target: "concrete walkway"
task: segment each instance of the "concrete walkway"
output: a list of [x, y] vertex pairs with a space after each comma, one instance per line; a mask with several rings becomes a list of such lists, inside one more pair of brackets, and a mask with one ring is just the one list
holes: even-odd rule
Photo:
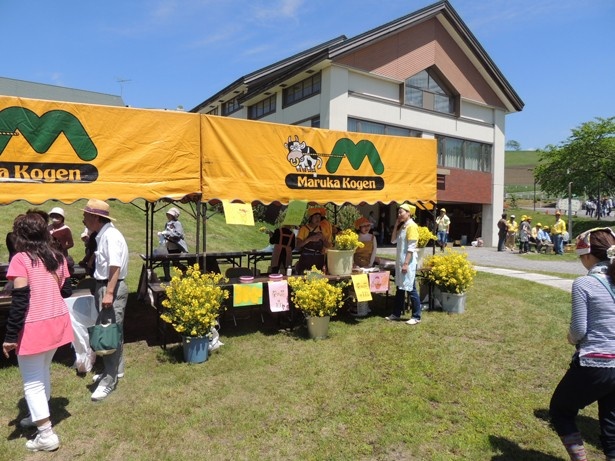
[[[527, 280], [570, 292], [572, 287], [573, 279], [563, 278], [542, 274], [536, 272], [545, 272], [569, 274], [578, 276], [585, 275], [587, 271], [577, 258], [573, 261], [565, 260], [559, 255], [551, 255], [548, 260], [533, 260], [514, 252], [498, 252], [496, 248], [476, 247], [469, 246], [464, 248], [477, 271]], [[378, 248], [378, 253], [386, 253], [395, 254], [395, 247]], [[460, 251], [461, 247], [453, 247], [453, 251]]]
[[527, 280], [560, 289], [570, 292], [572, 286], [573, 280], [540, 274], [516, 270], [490, 267], [480, 266], [474, 266], [477, 271], [484, 272]]
[[469, 258], [475, 265], [476, 270], [484, 272], [527, 280], [571, 292], [573, 279], [563, 278], [537, 273], [532, 271], [573, 274], [579, 276], [584, 275], [588, 272], [578, 260], [570, 261], [564, 261], [559, 255], [552, 255], [549, 260], [532, 260], [522, 255], [510, 251], [498, 252], [496, 248], [474, 247], [465, 247]]

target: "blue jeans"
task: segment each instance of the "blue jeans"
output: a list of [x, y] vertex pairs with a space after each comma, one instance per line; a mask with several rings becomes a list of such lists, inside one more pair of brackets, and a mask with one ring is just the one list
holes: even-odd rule
[[437, 231], [437, 235], [438, 241], [442, 246], [446, 246], [447, 242], [447, 232], [445, 231]]
[[498, 236], [498, 251], [504, 251], [505, 249], [506, 233], [502, 234], [499, 233]]
[[553, 240], [554, 246], [554, 250], [556, 254], [563, 254], [563, 236], [560, 234], [555, 234]]
[[608, 457], [615, 457], [615, 368], [581, 367], [577, 360], [573, 360], [568, 370], [556, 388], [550, 402], [549, 411], [553, 427], [559, 436], [564, 436], [579, 432], [575, 419], [579, 411], [594, 402], [598, 403], [600, 431], [600, 438], [604, 454]]
[[[419, 294], [416, 288], [416, 284], [414, 284], [412, 289], [409, 293], [411, 302], [412, 314], [412, 318], [421, 319], [422, 306]], [[405, 306], [405, 300], [407, 291], [397, 286], [396, 290], [395, 301], [393, 311], [393, 315], [400, 317]]]

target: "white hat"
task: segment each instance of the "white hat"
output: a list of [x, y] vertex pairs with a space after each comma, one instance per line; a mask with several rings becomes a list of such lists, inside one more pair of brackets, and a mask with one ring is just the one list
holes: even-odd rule
[[166, 211], [166, 214], [170, 215], [177, 219], [179, 217], [180, 213], [180, 211], [175, 207], [173, 207]]
[[58, 207], [54, 207], [49, 213], [49, 215], [56, 214], [61, 216], [64, 218], [65, 216], [64, 211], [62, 208]]

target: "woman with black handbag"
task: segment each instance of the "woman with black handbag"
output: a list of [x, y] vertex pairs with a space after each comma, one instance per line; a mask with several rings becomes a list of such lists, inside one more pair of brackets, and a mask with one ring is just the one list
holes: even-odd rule
[[8, 268], [7, 277], [14, 285], [12, 292], [12, 304], [7, 323], [5, 339], [3, 345], [3, 353], [8, 359], [10, 351], [15, 350], [24, 385], [25, 398], [31, 415], [20, 421], [22, 427], [36, 426], [38, 430], [35, 439], [26, 441], [26, 448], [31, 451], [53, 451], [59, 447], [59, 439], [52, 428], [48, 401], [51, 395], [50, 367], [52, 359], [58, 347], [73, 341], [73, 332], [68, 308], [62, 296], [62, 288], [70, 283], [69, 274], [66, 260], [62, 254], [52, 243], [45, 219], [38, 212], [29, 212], [16, 218], [13, 227], [13, 232], [17, 253], [12, 259]]

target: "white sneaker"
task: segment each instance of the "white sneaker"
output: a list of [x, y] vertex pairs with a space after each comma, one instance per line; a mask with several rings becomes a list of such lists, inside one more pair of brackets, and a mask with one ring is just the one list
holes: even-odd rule
[[36, 427], [36, 425], [33, 421], [31, 415], [28, 415], [28, 416], [20, 420], [19, 424], [21, 428], [32, 428]]
[[384, 318], [387, 320], [392, 321], [397, 321], [401, 319], [402, 318], [393, 314], [390, 315]]
[[53, 432], [46, 437], [41, 436], [40, 432], [34, 439], [26, 441], [26, 448], [31, 451], [35, 452], [40, 451], [53, 451], [58, 449], [60, 444], [58, 436]]
[[412, 318], [405, 322], [405, 323], [409, 325], [415, 325], [421, 322], [421, 320], [416, 318]]
[[113, 388], [105, 386], [101, 386], [99, 385], [96, 390], [92, 393], [91, 398], [91, 400], [96, 402], [104, 400], [113, 390]]
[[[104, 374], [105, 373], [99, 373], [101, 374], [97, 374], [93, 375], [92, 380], [94, 383], [98, 382], [103, 378]], [[124, 377], [124, 373], [118, 373], [117, 377], [119, 378], [123, 378]]]

